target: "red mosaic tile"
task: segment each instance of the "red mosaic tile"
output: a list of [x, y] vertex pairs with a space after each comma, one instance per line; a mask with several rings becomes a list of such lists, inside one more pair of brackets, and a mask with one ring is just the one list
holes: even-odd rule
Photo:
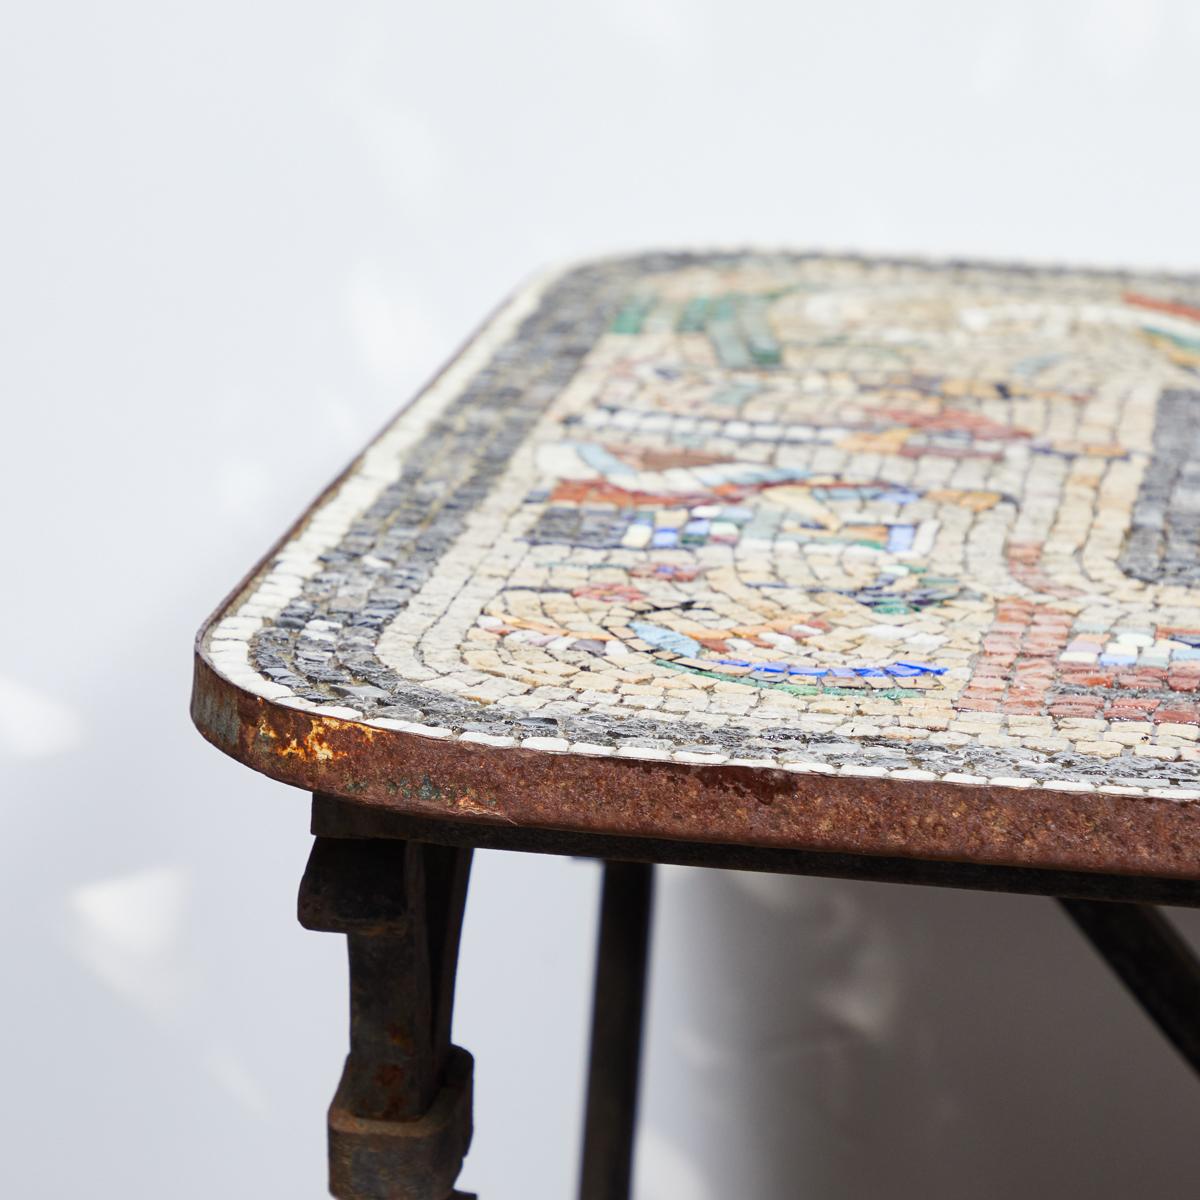
[[1127, 672], [1116, 676], [1116, 686], [1121, 688], [1147, 690], [1162, 690], [1166, 673], [1160, 670], [1146, 669], [1139, 669], [1133, 672]]
[[1200, 725], [1200, 708], [1191, 706], [1187, 707], [1159, 707], [1154, 714], [1154, 721], [1161, 723], [1194, 724]]
[[1140, 701], [1124, 701], [1110, 705], [1105, 711], [1105, 716], [1114, 720], [1143, 720], [1158, 707], [1161, 702], [1157, 699], [1149, 699]]

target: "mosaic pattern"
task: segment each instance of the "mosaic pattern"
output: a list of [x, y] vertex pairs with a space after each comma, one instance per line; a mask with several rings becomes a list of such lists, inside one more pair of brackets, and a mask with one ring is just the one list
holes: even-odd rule
[[279, 704], [425, 736], [570, 753], [780, 766], [799, 771], [1200, 798], [1200, 283], [1194, 279], [777, 254], [653, 255], [592, 264], [537, 283], [518, 296], [372, 447], [208, 633], [205, 652], [230, 682]]

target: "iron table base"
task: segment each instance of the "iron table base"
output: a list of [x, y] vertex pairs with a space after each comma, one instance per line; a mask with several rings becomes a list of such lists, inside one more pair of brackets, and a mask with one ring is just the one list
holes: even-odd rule
[[454, 1186], [471, 1139], [471, 1055], [450, 1043], [455, 973], [472, 846], [486, 846], [603, 858], [605, 863], [593, 1004], [591, 1043], [579, 1200], [625, 1200], [630, 1194], [655, 861], [1028, 893], [1054, 896], [1180, 1053], [1200, 1072], [1200, 962], [1151, 901], [1200, 907], [1200, 885], [1188, 881], [776, 851], [443, 822], [364, 807], [320, 793], [314, 797], [313, 831], [317, 835], [300, 890], [299, 917], [305, 928], [346, 934], [350, 961], [350, 1053], [329, 1114], [330, 1192], [341, 1200], [473, 1200]]

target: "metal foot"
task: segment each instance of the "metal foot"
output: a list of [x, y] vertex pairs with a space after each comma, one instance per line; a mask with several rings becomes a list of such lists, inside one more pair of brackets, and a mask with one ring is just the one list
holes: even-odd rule
[[653, 881], [653, 865], [641, 863], [609, 862], [605, 864], [597, 957], [583, 1152], [579, 1200], [628, 1200], [631, 1182]]
[[1170, 1041], [1195, 1070], [1200, 1072], [1200, 962], [1169, 921], [1154, 907], [1137, 904], [1073, 899], [1060, 899], [1062, 906]]
[[459, 939], [471, 851], [412, 842], [317, 837], [300, 889], [299, 920], [306, 928], [347, 934], [350, 969], [350, 1053], [329, 1114], [329, 1188], [338, 1200], [451, 1200], [462, 1195], [453, 1189], [471, 1138], [472, 1056], [449, 1042]]

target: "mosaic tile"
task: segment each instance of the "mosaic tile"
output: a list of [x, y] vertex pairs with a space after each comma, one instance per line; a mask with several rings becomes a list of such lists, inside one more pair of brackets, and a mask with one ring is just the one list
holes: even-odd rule
[[206, 655], [230, 683], [276, 703], [426, 736], [551, 753], [749, 765], [863, 777], [1195, 797], [1200, 768], [1200, 282], [1165, 276], [748, 253], [651, 255], [593, 263], [534, 283], [515, 299], [373, 445], [207, 633]]

